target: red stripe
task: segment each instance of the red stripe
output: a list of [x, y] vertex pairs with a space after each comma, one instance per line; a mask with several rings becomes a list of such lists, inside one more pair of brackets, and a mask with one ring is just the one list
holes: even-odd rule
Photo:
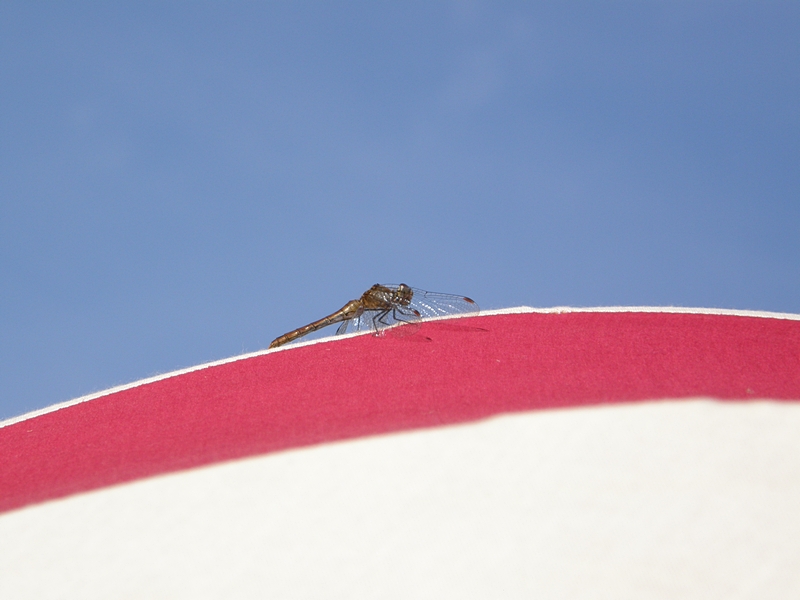
[[483, 316], [428, 323], [411, 336], [357, 337], [276, 352], [183, 374], [108, 395], [0, 428], [0, 511], [121, 482], [220, 461], [335, 440], [473, 420], [505, 412], [666, 398], [708, 396], [720, 399], [770, 398], [784, 400], [800, 399], [800, 321], [716, 315], [648, 313], [568, 313]]

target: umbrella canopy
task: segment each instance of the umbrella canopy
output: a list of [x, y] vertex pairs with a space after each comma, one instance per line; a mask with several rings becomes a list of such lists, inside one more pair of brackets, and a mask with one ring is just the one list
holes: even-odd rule
[[270, 595], [300, 597], [517, 596], [600, 597], [704, 597], [751, 593], [792, 596], [800, 590], [800, 477], [800, 316], [641, 307], [637, 309], [519, 309], [427, 322], [409, 332], [348, 336], [260, 352], [146, 380], [4, 422], [0, 432], [0, 592], [5, 597], [168, 595], [182, 597]]

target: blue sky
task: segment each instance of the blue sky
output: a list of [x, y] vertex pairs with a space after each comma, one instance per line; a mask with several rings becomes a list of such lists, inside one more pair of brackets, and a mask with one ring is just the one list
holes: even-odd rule
[[759, 2], [633, 2], [205, 3], [201, 2], [59, 3], [2, 2], [0, 11], [0, 419], [169, 370], [265, 348], [275, 336], [336, 310], [376, 282], [403, 282], [424, 289], [470, 295], [485, 309], [515, 306], [675, 305], [800, 312], [800, 4]]

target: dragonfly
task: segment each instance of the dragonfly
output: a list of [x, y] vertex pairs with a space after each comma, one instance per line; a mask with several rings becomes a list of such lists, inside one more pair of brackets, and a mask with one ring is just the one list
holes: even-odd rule
[[478, 312], [479, 308], [475, 301], [467, 297], [426, 291], [412, 288], [405, 284], [375, 284], [358, 299], [350, 301], [337, 311], [323, 318], [278, 337], [270, 344], [269, 348], [276, 348], [327, 326], [340, 323], [336, 334], [361, 331], [371, 331], [378, 333], [390, 326], [414, 323], [425, 317], [436, 317], [456, 314]]

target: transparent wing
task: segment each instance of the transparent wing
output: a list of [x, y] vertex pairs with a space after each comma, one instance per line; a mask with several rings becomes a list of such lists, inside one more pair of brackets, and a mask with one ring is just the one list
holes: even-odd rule
[[339, 327], [336, 332], [337, 335], [348, 333], [353, 333], [361, 331], [370, 331], [374, 330], [373, 324], [373, 316], [372, 311], [366, 311], [358, 317], [344, 321]]
[[473, 300], [468, 297], [421, 290], [412, 287], [414, 293], [410, 305], [411, 308], [419, 312], [422, 317], [435, 317], [468, 313], [475, 313], [479, 312], [479, 307]]
[[[413, 294], [411, 301], [407, 306], [397, 304], [386, 310], [366, 310], [360, 316], [343, 322], [337, 330], [337, 334], [350, 333], [362, 331], [377, 331], [390, 326], [408, 323], [414, 323], [423, 318], [437, 317], [457, 314], [474, 313], [479, 311], [478, 305], [468, 297], [456, 295], [433, 292], [412, 288]], [[396, 290], [399, 286], [387, 284], [387, 288]]]
[[396, 306], [391, 309], [383, 310], [368, 310], [356, 318], [350, 319], [342, 323], [337, 330], [337, 334], [351, 333], [363, 331], [368, 331], [375, 332], [388, 327], [405, 323], [412, 323], [418, 321], [421, 316], [408, 307], [404, 307]]

